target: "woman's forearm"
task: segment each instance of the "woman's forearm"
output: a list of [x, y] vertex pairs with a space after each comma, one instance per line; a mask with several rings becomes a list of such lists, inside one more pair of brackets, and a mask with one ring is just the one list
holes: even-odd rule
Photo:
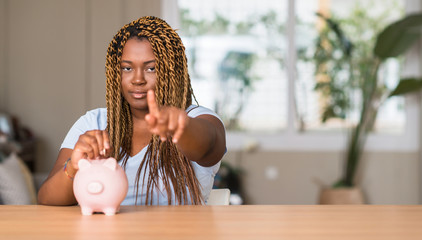
[[61, 149], [59, 155], [59, 156], [50, 174], [45, 182], [43, 183], [38, 192], [38, 204], [47, 205], [71, 205], [76, 204], [76, 200], [74, 196], [73, 189], [73, 176], [75, 176], [76, 171], [70, 164], [66, 165], [66, 173], [64, 170], [64, 164], [71, 154], [72, 150], [70, 149]]
[[216, 117], [209, 115], [202, 115], [196, 118], [190, 118], [189, 122], [181, 137], [177, 143], [177, 145], [180, 150], [186, 157], [192, 161], [194, 161], [203, 166], [211, 166], [217, 163], [222, 157], [225, 151], [225, 135], [224, 128], [220, 121]]
[[38, 204], [47, 205], [72, 205], [76, 204], [76, 200], [73, 193], [73, 181], [65, 176], [59, 176], [63, 174], [61, 172], [57, 172], [57, 173], [47, 180], [44, 183], [41, 187], [38, 193]]

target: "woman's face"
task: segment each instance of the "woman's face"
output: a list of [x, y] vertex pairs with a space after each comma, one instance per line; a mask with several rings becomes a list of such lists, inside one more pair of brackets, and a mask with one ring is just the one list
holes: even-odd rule
[[124, 97], [129, 104], [132, 110], [147, 110], [148, 108], [146, 97], [147, 95], [147, 91], [151, 89], [154, 91], [157, 77], [155, 68], [156, 64], [154, 54], [151, 45], [147, 39], [132, 38], [128, 40], [123, 49], [121, 65], [122, 93]]

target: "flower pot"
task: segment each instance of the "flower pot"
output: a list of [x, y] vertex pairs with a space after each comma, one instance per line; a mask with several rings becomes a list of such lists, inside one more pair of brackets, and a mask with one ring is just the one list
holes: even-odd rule
[[364, 204], [364, 199], [363, 194], [360, 188], [356, 187], [353, 187], [349, 188], [326, 188], [322, 189], [320, 193], [319, 204]]

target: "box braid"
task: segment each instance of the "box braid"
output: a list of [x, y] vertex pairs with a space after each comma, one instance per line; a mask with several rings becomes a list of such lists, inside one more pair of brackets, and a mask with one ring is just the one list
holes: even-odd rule
[[[130, 108], [128, 103], [121, 94], [121, 59], [123, 48], [128, 40], [135, 37], [148, 40], [152, 46], [155, 57], [157, 78], [155, 94], [158, 106], [172, 106], [184, 109], [191, 105], [193, 93], [187, 68], [187, 61], [185, 53], [185, 49], [179, 36], [165, 21], [156, 17], [148, 16], [134, 21], [122, 27], [109, 44], [106, 60], [106, 76], [107, 128], [110, 136], [111, 150], [111, 155], [117, 159], [125, 168], [131, 149], [133, 130], [133, 126]], [[171, 140], [162, 142], [157, 135], [153, 135], [148, 146], [145, 156], [138, 169], [136, 180], [136, 204], [137, 200], [141, 169], [146, 168], [142, 178], [143, 182], [147, 181], [146, 187], [147, 191], [145, 204], [152, 204], [152, 195], [155, 188], [157, 196], [160, 191], [158, 181], [161, 175], [168, 197], [168, 203], [172, 204], [171, 198], [173, 191], [176, 197], [177, 204], [187, 204], [189, 198], [193, 204], [202, 204], [203, 201], [199, 182], [196, 177], [190, 161], [182, 154]], [[149, 173], [146, 178], [147, 169]]]

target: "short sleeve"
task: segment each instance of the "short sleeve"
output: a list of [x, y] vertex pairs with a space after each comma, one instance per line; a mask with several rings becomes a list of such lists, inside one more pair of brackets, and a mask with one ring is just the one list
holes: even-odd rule
[[82, 116], [76, 121], [67, 134], [60, 148], [66, 148], [73, 149], [75, 145], [79, 138], [79, 136], [90, 130], [104, 130], [107, 125], [107, 113], [106, 108], [99, 108], [87, 112], [86, 114]]
[[217, 118], [223, 123], [223, 122], [219, 116], [213, 111], [212, 110], [201, 106], [191, 105], [186, 110], [187, 113], [189, 117], [195, 118], [201, 115], [211, 115]]

